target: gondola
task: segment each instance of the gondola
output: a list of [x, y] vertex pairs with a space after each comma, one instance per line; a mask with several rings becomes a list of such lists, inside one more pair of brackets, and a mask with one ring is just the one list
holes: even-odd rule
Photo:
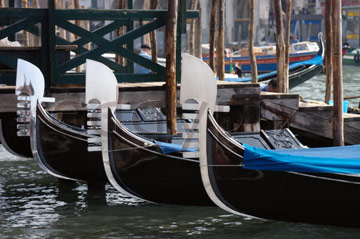
[[206, 110], [204, 116], [199, 121], [200, 126], [199, 139], [199, 149], [201, 173], [204, 185], [207, 185], [207, 193], [214, 203], [225, 210], [236, 214], [259, 218], [286, 221], [350, 227], [359, 227], [360, 206], [358, 202], [360, 198], [360, 145], [339, 147], [303, 149], [273, 150], [261, 149], [237, 142], [218, 125], [210, 112]]
[[[42, 95], [37, 94], [37, 96], [32, 96], [26, 104], [36, 108], [24, 110], [24, 117], [30, 114], [30, 119], [24, 120], [25, 124], [17, 126], [26, 130], [30, 129], [31, 132], [22, 132], [26, 135], [30, 135], [30, 140], [33, 154], [39, 165], [44, 171], [58, 178], [70, 180], [85, 180], [89, 183], [95, 183], [99, 184], [108, 182], [108, 178], [105, 172], [101, 152], [95, 149], [101, 148], [100, 135], [102, 131], [98, 131], [96, 121], [89, 120], [87, 129], [72, 126], [58, 120], [44, 109], [41, 103], [43, 99]], [[116, 106], [118, 90], [117, 85], [117, 81], [110, 69], [103, 71], [99, 71], [98, 65], [95, 61], [87, 60], [86, 89], [86, 101], [89, 108], [88, 118], [92, 119], [96, 118], [98, 108], [93, 108], [95, 104], [92, 99], [101, 97], [103, 105], [115, 107]], [[33, 64], [23, 61], [19, 61], [17, 78], [31, 79], [29, 82], [18, 84], [17, 88], [23, 89], [21, 94], [30, 95], [34, 95], [30, 89], [34, 89], [37, 92], [43, 92], [43, 77], [40, 71]], [[137, 112], [124, 110], [122, 111], [116, 111], [117, 117], [125, 121], [125, 125], [139, 133], [143, 133], [145, 131], [150, 134], [154, 132], [153, 128], [159, 129], [159, 122], [145, 122], [142, 115], [138, 114], [137, 118], [142, 117], [142, 120], [132, 121]], [[97, 83], [100, 75], [108, 80], [101, 82], [102, 88], [108, 90], [100, 91], [98, 85], [94, 86], [89, 83], [89, 78], [94, 79]], [[31, 69], [32, 73], [32, 77], [28, 76], [29, 71], [22, 72], [22, 69]], [[150, 112], [151, 109], [144, 109], [140, 112], [144, 114]], [[151, 113], [156, 114], [161, 112], [151, 111]]]
[[[198, 142], [191, 137], [196, 136], [196, 121], [189, 119], [183, 119], [184, 126], [178, 128], [181, 134], [177, 136], [162, 134], [157, 138], [163, 138], [161, 143], [135, 133], [118, 120], [112, 110], [108, 110], [106, 118], [102, 118], [102, 131], [108, 133], [102, 135], [104, 164], [110, 181], [115, 187], [145, 200], [158, 203], [189, 205], [213, 205], [206, 193], [201, 180], [197, 148]], [[208, 79], [214, 78], [214, 74], [206, 64], [200, 60], [187, 54], [183, 54], [182, 61], [182, 75], [180, 95], [180, 101], [183, 105], [184, 115], [188, 112], [187, 106], [192, 95], [196, 95], [203, 99], [213, 102], [213, 109], [215, 109], [216, 85], [207, 84]], [[259, 133], [235, 135], [236, 140], [267, 149], [279, 147], [277, 143], [271, 143], [266, 132], [262, 132], [263, 136]], [[299, 141], [294, 144], [301, 145]], [[205, 71], [200, 70], [205, 66]], [[295, 142], [291, 138], [290, 142]], [[197, 84], [200, 79], [200, 85]]]
[[[323, 63], [324, 55], [324, 46], [321, 35], [319, 35], [319, 51], [312, 59], [295, 63], [289, 66], [289, 90], [303, 83], [322, 72], [324, 69]], [[260, 74], [258, 76], [258, 82], [265, 82], [273, 79], [277, 79], [277, 71], [272, 71], [272, 72]], [[251, 82], [251, 78], [236, 78], [230, 77], [225, 79], [226, 81], [233, 82]]]

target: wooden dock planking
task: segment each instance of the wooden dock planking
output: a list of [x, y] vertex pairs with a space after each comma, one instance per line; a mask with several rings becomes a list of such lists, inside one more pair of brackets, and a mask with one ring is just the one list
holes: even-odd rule
[[[294, 129], [322, 137], [332, 139], [332, 106], [300, 102], [298, 94], [287, 94], [264, 92], [260, 93], [260, 89], [257, 84], [225, 82], [217, 82], [218, 88], [217, 104], [222, 105], [230, 105], [232, 109], [233, 114], [242, 114], [242, 116], [236, 115], [231, 116], [232, 119], [251, 117], [250, 124], [255, 127], [257, 114], [252, 115], [252, 111], [259, 109], [261, 117], [272, 122], [275, 127], [280, 127], [289, 126]], [[164, 82], [156, 82], [152, 83], [119, 83], [119, 104], [130, 104], [131, 108], [156, 107], [165, 107], [165, 91]], [[86, 111], [85, 96], [85, 88], [62, 88], [56, 87], [51, 89], [51, 97], [56, 97], [56, 103], [44, 106], [49, 111]], [[360, 144], [360, 115], [356, 114], [344, 114], [345, 144]], [[3, 115], [16, 112], [16, 106], [15, 87], [9, 86], [4, 86], [0, 88], [0, 114]], [[179, 91], [179, 84], [176, 89]]]
[[[298, 102], [296, 106], [295, 99], [291, 100], [279, 100], [278, 98], [272, 97], [266, 94], [267, 95], [262, 95], [262, 99], [261, 116], [266, 119], [272, 121], [288, 122], [289, 126], [298, 130], [326, 138], [332, 139], [332, 134], [333, 106], [310, 103]], [[360, 115], [354, 114], [344, 113], [344, 136], [346, 144], [360, 144], [360, 135], [359, 131], [360, 127]], [[281, 98], [283, 96], [277, 96]], [[290, 95], [286, 97], [291, 97]]]

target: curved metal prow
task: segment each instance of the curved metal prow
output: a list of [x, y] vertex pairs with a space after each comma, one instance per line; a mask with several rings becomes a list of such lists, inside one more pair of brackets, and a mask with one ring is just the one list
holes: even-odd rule
[[38, 147], [37, 139], [38, 139], [37, 133], [36, 112], [37, 103], [48, 102], [55, 102], [55, 98], [44, 97], [44, 93], [45, 85], [43, 74], [41, 73], [40, 69], [31, 63], [19, 58], [17, 67], [16, 84], [16, 91], [15, 93], [18, 97], [18, 106], [19, 110], [17, 111], [18, 117], [17, 121], [19, 122], [18, 126], [17, 126], [19, 130], [18, 135], [25, 136], [30, 136], [30, 140], [31, 148], [33, 156], [37, 161], [40, 168], [49, 174], [56, 177], [68, 180], [74, 180], [74, 179], [63, 176], [49, 169], [43, 162], [39, 154]]
[[198, 58], [188, 54], [184, 53], [182, 55], [181, 79], [180, 94], [180, 104], [184, 103], [189, 99], [193, 99], [198, 102], [202, 102], [204, 101], [208, 102], [208, 106], [213, 113], [214, 113], [217, 94], [217, 86], [216, 79], [214, 73], [208, 65], [208, 64]]
[[31, 63], [21, 59], [18, 59], [16, 78], [16, 88], [15, 92], [18, 101], [17, 106], [18, 110], [17, 111], [18, 119], [17, 117], [18, 127], [18, 136], [30, 136], [30, 119], [31, 115], [35, 117], [36, 115], [36, 107], [37, 101], [42, 102], [55, 102], [54, 98], [44, 97], [44, 90], [45, 86], [43, 74], [41, 73], [40, 69]]
[[117, 105], [118, 99], [118, 91], [117, 80], [111, 69], [102, 63], [91, 60], [87, 60], [86, 65], [86, 101], [88, 108], [88, 113], [87, 115], [89, 119], [87, 123], [88, 127], [87, 133], [93, 135], [94, 137], [88, 139], [88, 151], [102, 151], [102, 155], [105, 172], [110, 183], [120, 192], [125, 195], [141, 201], [147, 201], [128, 192], [117, 183], [112, 172], [110, 164], [108, 141], [108, 109], [110, 108], [113, 112], [116, 110], [117, 106], [121, 108], [129, 108], [129, 105]]
[[[95, 137], [88, 138], [88, 151], [102, 151], [102, 140], [100, 136], [103, 128], [107, 127], [107, 108], [109, 108], [114, 112], [116, 108], [118, 97], [117, 79], [110, 68], [103, 64], [99, 62], [92, 60], [88, 59], [86, 62], [86, 86], [85, 101], [87, 105], [88, 112], [87, 114], [88, 120], [87, 124], [88, 128], [87, 133]], [[106, 119], [103, 126], [101, 122], [103, 113], [104, 115], [103, 119]], [[107, 130], [103, 131], [107, 133]]]
[[320, 49], [319, 50], [318, 55], [320, 55], [324, 58], [325, 51], [323, 50], [325, 49], [324, 46], [323, 38], [323, 34], [324, 33], [320, 32], [318, 34], [318, 44]]
[[[197, 134], [199, 153], [190, 156], [195, 156], [199, 157], [200, 168], [201, 176], [205, 190], [212, 201], [221, 208], [229, 212], [240, 215], [239, 213], [226, 205], [220, 200], [214, 191], [211, 184], [208, 167], [207, 155], [207, 117], [208, 111], [212, 112], [217, 111], [229, 111], [229, 107], [225, 106], [216, 106], [217, 88], [216, 78], [213, 72], [207, 64], [201, 60], [188, 54], [182, 54], [182, 71], [181, 80], [180, 103], [182, 104], [183, 110], [192, 111], [190, 115], [189, 113], [183, 115], [183, 118], [189, 119], [192, 126], [191, 133], [186, 132], [182, 135], [186, 143], [186, 138], [193, 138], [193, 134]], [[188, 128], [190, 123], [186, 122], [184, 127]], [[184, 158], [188, 155], [184, 154]]]

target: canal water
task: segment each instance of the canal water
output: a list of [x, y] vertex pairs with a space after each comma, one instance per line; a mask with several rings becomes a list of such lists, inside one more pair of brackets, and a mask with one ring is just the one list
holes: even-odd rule
[[[263, 239], [274, 238], [278, 239], [299, 238], [360, 238], [360, 229], [323, 226], [299, 223], [292, 223], [246, 218], [230, 214], [216, 207], [179, 206], [139, 204], [128, 198], [123, 197], [109, 185], [106, 186], [106, 191], [102, 193], [88, 192], [87, 185], [83, 183], [63, 183], [42, 171], [37, 165], [34, 159], [25, 159], [8, 154], [0, 144], [0, 238], [125, 238], [222, 238]], [[300, 93], [306, 101], [323, 101], [325, 76], [321, 75], [296, 88], [291, 92]], [[355, 67], [344, 66], [344, 96], [359, 95], [360, 70]], [[359, 99], [350, 101], [353, 107], [358, 107]]]
[[[326, 74], [321, 74], [312, 78], [306, 82], [290, 90], [291, 93], [297, 93], [301, 95], [305, 101], [311, 102], [312, 101], [316, 101], [323, 102], [325, 95], [325, 90]], [[355, 66], [343, 65], [343, 93], [344, 97], [355, 96], [360, 96], [360, 66]], [[360, 97], [356, 99], [349, 100], [349, 106], [359, 108]]]

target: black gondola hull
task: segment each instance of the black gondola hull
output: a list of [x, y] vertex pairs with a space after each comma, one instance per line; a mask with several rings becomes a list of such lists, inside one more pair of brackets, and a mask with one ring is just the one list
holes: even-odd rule
[[207, 161], [208, 165], [222, 165], [215, 167], [208, 167], [209, 178], [213, 189], [217, 196], [225, 205], [234, 210], [241, 213], [261, 218], [295, 222], [300, 222], [351, 227], [360, 227], [360, 206], [359, 202], [360, 198], [360, 178], [356, 175], [345, 175], [320, 173], [314, 174], [306, 173], [284, 172], [253, 170], [245, 169], [241, 167], [242, 159], [236, 156], [231, 152], [235, 152], [239, 155], [243, 155], [243, 149], [237, 145], [233, 144], [220, 133], [219, 134], [218, 126], [213, 124], [213, 119], [208, 119], [207, 144]]
[[125, 130], [115, 118], [109, 114], [109, 156], [111, 169], [117, 183], [123, 188], [131, 193], [149, 201], [168, 204], [187, 205], [213, 205], [205, 191], [201, 179], [198, 160], [190, 160], [180, 157], [180, 154], [174, 155], [167, 155], [163, 154], [158, 146], [154, 145], [150, 147], [146, 146], [140, 138], [133, 137], [133, 135]]
[[84, 131], [77, 131], [56, 120], [46, 113], [44, 109], [38, 104], [36, 118], [36, 133], [37, 149], [40, 159], [47, 169], [56, 174], [69, 178], [77, 180], [83, 180], [101, 182], [108, 182], [104, 169], [101, 152], [88, 152], [88, 144], [87, 139], [92, 136], [86, 134]]

